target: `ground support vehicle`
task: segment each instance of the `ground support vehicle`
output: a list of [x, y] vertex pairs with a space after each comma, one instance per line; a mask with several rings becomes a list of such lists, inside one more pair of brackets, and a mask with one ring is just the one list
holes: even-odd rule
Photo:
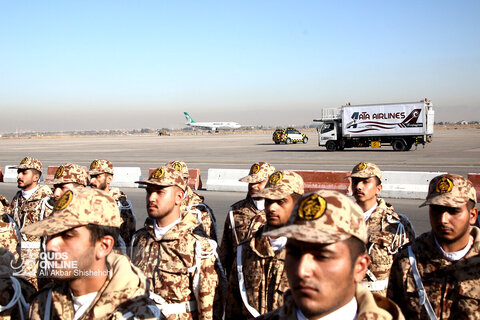
[[304, 143], [304, 144], [308, 142], [308, 137], [304, 134], [300, 133], [299, 131], [294, 128], [288, 127], [290, 128], [282, 129], [276, 129], [274, 133], [273, 132], [272, 140], [277, 144], [283, 143], [288, 144], [300, 142]]

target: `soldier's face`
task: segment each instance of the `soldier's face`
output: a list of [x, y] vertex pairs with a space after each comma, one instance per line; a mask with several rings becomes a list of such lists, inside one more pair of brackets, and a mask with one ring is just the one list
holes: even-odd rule
[[252, 196], [252, 195], [256, 194], [260, 191], [264, 189], [268, 181], [268, 179], [265, 180], [257, 183], [249, 183], [248, 188], [248, 194]]
[[37, 185], [39, 178], [38, 174], [36, 173], [31, 169], [17, 169], [17, 184], [18, 188], [25, 190], [29, 190], [33, 188]]
[[285, 266], [290, 287], [296, 304], [302, 312], [308, 318], [322, 317], [336, 310], [351, 301], [355, 293], [356, 284], [362, 280], [368, 267], [368, 260], [366, 264], [362, 264], [359, 257], [353, 266], [350, 256], [350, 251], [346, 243], [341, 241], [331, 244], [317, 244], [288, 239], [286, 247], [286, 255]]
[[294, 208], [296, 202], [293, 196], [290, 195], [285, 198], [279, 200], [265, 199], [265, 210], [267, 221], [267, 223], [270, 227], [277, 228], [284, 226], [287, 222]]
[[467, 243], [470, 233], [470, 225], [475, 223], [477, 216], [477, 210], [475, 207], [470, 210], [469, 211], [466, 204], [459, 208], [436, 205], [429, 205], [429, 216], [432, 229], [437, 239], [441, 244], [446, 243], [444, 244]]
[[[146, 198], [146, 202], [147, 210], [149, 217], [156, 220], [158, 225], [163, 226], [162, 221], [171, 221], [171, 218], [175, 218], [174, 220], [178, 218], [177, 216], [173, 217], [171, 216], [177, 214], [175, 208], [180, 206], [182, 202], [183, 198], [183, 193], [181, 189], [175, 186], [153, 186], [149, 185], [146, 190], [147, 192]], [[169, 224], [163, 225], [165, 226]]]
[[90, 185], [92, 188], [99, 189], [107, 192], [112, 179], [112, 176], [108, 174], [104, 173], [100, 174], [94, 175], [90, 175]]
[[382, 185], [377, 185], [377, 181], [375, 177], [362, 178], [352, 177], [352, 188], [353, 196], [355, 197], [356, 201], [360, 203], [375, 200], [380, 193], [382, 189]]
[[70, 190], [73, 190], [77, 185], [78, 184], [70, 183], [66, 183], [62, 184], [56, 184], [54, 185], [53, 196], [56, 202], [66, 191]]
[[95, 259], [96, 246], [91, 243], [90, 238], [90, 232], [86, 227], [82, 226], [65, 231], [47, 238], [46, 247], [48, 260], [52, 263], [52, 277], [54, 278], [68, 280], [79, 278], [78, 275], [83, 271], [91, 270]]

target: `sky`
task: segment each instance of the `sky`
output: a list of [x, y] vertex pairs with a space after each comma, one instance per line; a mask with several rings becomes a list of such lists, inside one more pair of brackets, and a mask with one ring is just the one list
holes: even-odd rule
[[24, 131], [156, 128], [182, 128], [185, 122], [183, 111], [188, 111], [196, 121], [235, 121], [245, 125], [309, 125], [322, 108], [340, 107], [346, 103], [359, 104], [418, 101], [425, 98], [431, 99], [436, 111], [436, 121], [480, 120], [480, 1], [300, 1], [197, 1], [97, 1], [0, 1], [0, 132]]

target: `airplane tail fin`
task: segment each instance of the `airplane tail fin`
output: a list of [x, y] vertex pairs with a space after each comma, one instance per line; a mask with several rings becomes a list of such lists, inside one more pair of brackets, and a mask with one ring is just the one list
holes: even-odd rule
[[187, 113], [189, 112], [184, 112], [185, 117], [187, 122], [187, 124], [194, 123], [196, 122], [192, 119], [192, 117]]

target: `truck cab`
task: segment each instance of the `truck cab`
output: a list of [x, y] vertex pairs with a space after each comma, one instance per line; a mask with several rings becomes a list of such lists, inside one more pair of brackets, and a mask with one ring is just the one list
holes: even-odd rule
[[338, 143], [339, 139], [342, 135], [341, 134], [341, 124], [337, 121], [327, 121], [322, 123], [322, 125], [317, 129], [319, 141], [319, 146], [323, 146], [327, 148], [327, 150], [332, 151], [341, 149]]

